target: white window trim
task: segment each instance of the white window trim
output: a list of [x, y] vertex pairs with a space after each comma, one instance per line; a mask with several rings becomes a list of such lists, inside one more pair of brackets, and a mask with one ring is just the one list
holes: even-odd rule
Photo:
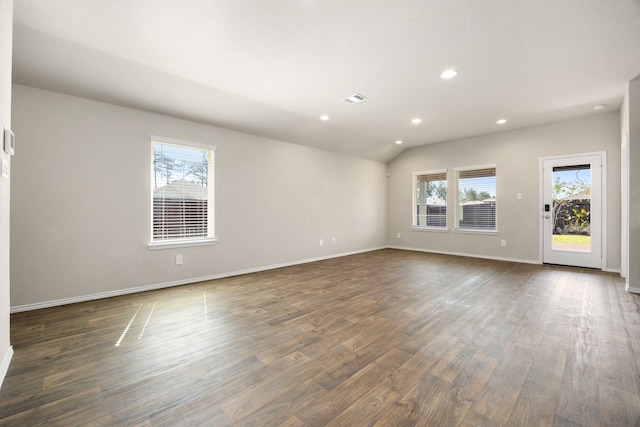
[[146, 245], [149, 250], [155, 250], [177, 248], [204, 246], [216, 245], [218, 241], [216, 238], [202, 238], [204, 239], [192, 240], [184, 240], [176, 239], [172, 241], [155, 242], [151, 242]]
[[471, 229], [458, 228], [455, 228], [453, 231], [456, 233], [464, 234], [468, 234], [489, 235], [497, 235], [499, 234], [499, 230], [497, 228], [494, 230]]
[[183, 140], [162, 137], [151, 135], [149, 141], [152, 141], [164, 143], [176, 145], [181, 145], [210, 150], [216, 152], [216, 146], [212, 145]]
[[412, 225], [411, 229], [415, 231], [434, 232], [438, 232], [445, 233], [449, 231], [450, 231], [448, 227], [444, 227], [424, 226], [420, 226]]
[[[454, 222], [453, 231], [457, 233], [466, 234], [493, 235], [499, 234], [498, 223], [498, 209], [497, 205], [498, 195], [497, 181], [498, 165], [496, 162], [491, 164], [476, 165], [472, 166], [458, 167], [453, 168], [454, 192], [454, 199], [453, 220]], [[496, 228], [492, 230], [487, 230], [471, 228], [459, 228], [458, 207], [458, 172], [482, 169], [488, 169], [490, 168], [495, 168], [496, 172]]]
[[437, 174], [444, 173], [447, 178], [447, 205], [448, 207], [449, 191], [449, 178], [448, 169], [445, 168], [441, 169], [435, 169], [431, 170], [423, 171], [412, 172], [412, 220], [411, 229], [417, 231], [425, 231], [448, 232], [449, 228], [448, 213], [446, 220], [446, 227], [440, 227], [424, 225], [425, 226], [416, 225], [416, 214], [415, 210], [416, 202], [416, 180], [418, 175]]
[[[217, 245], [218, 240], [216, 236], [215, 219], [215, 186], [216, 182], [215, 175], [215, 154], [217, 147], [213, 145], [205, 144], [189, 141], [150, 135], [149, 141], [152, 147], [153, 142], [164, 143], [204, 149], [209, 150], [214, 152], [214, 161], [208, 165], [210, 175], [213, 179], [213, 185], [208, 187], [208, 198], [211, 202], [211, 205], [207, 212], [209, 224], [213, 226], [213, 236], [206, 237], [198, 239], [177, 239], [161, 241], [153, 241], [153, 209], [150, 210], [150, 238], [147, 244], [148, 250], [155, 250], [176, 248]], [[151, 166], [153, 163], [153, 149], [151, 149]], [[151, 167], [150, 173], [153, 174], [153, 167]], [[153, 199], [150, 204], [153, 206]]]

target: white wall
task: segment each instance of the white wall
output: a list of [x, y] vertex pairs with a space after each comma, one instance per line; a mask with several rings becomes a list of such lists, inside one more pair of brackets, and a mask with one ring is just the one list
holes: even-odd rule
[[[607, 232], [607, 269], [620, 270], [620, 114], [616, 112], [584, 119], [560, 122], [522, 130], [512, 131], [431, 145], [408, 150], [389, 163], [389, 223], [387, 238], [388, 243], [393, 246], [413, 249], [535, 262], [539, 262], [539, 217], [541, 210], [539, 203], [539, 158], [559, 155], [600, 151], [607, 151]], [[412, 217], [412, 172], [488, 164], [497, 163], [498, 235], [488, 235], [448, 232], [411, 231]], [[499, 246], [502, 239], [507, 240], [507, 247]], [[516, 193], [522, 193], [522, 200], [516, 200]], [[395, 236], [400, 231], [401, 239]]]
[[[66, 302], [75, 298], [207, 277], [382, 247], [386, 244], [386, 165], [172, 118], [27, 87], [14, 85], [13, 124], [20, 145], [13, 160], [11, 302], [13, 309], [25, 309], [59, 300]], [[150, 134], [159, 136], [215, 145], [216, 233], [220, 243], [214, 246], [149, 251], [146, 246], [150, 237]], [[174, 260], [177, 253], [184, 255], [184, 265], [176, 266]]]
[[[9, 314], [10, 302], [10, 240], [9, 236], [10, 230], [10, 178], [0, 178], [0, 387], [6, 374], [13, 350], [10, 345], [10, 318]], [[0, 0], [0, 132], [4, 128], [11, 128], [11, 88], [12, 46], [13, 0]], [[10, 162], [10, 158], [0, 147], [0, 156], [5, 162]], [[2, 146], [3, 137], [0, 137], [0, 146]]]
[[627, 188], [628, 192], [628, 230], [626, 246], [628, 251], [626, 252], [628, 273], [626, 278], [627, 282], [627, 289], [640, 294], [640, 265], [636, 255], [640, 253], [640, 77], [628, 83], [628, 87], [623, 108], [622, 127], [623, 137], [628, 136], [628, 155], [629, 163]]

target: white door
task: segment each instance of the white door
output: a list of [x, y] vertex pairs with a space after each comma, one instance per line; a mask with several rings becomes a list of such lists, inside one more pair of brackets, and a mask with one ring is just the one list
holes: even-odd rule
[[602, 269], [602, 220], [603, 216], [602, 193], [603, 153], [566, 157], [542, 159], [543, 187], [543, 262], [546, 263]]

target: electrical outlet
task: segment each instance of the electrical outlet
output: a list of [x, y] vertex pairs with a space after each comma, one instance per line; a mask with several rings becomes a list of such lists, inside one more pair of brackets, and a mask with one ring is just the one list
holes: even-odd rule
[[397, 238], [400, 239], [401, 238], [401, 234], [399, 231], [397, 234]]
[[323, 246], [324, 245], [323, 240], [324, 239], [320, 239], [319, 242], [319, 246]]
[[506, 247], [507, 245], [506, 240], [501, 240], [500, 244], [502, 247]]
[[182, 265], [183, 263], [183, 255], [181, 254], [177, 254], [175, 257], [175, 261], [176, 265]]
[[333, 237], [332, 242], [334, 244], [336, 244], [336, 239], [337, 238]]

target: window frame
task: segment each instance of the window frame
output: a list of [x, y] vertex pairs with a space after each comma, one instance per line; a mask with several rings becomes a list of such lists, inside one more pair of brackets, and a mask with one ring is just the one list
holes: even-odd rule
[[[454, 210], [453, 214], [454, 220], [454, 231], [460, 233], [483, 234], [499, 234], [498, 224], [499, 226], [498, 205], [498, 166], [495, 162], [491, 164], [477, 165], [472, 166], [458, 167], [453, 168], [454, 194]], [[494, 169], [494, 175], [496, 184], [495, 193], [495, 227], [493, 228], [460, 227], [460, 221], [462, 218], [462, 206], [459, 199], [460, 178], [459, 177], [460, 172], [475, 171], [483, 170], [484, 169]]]
[[[448, 171], [445, 167], [444, 169], [437, 169], [425, 171], [412, 172], [412, 229], [422, 231], [437, 231], [444, 232], [449, 231], [448, 208], [444, 216], [445, 220], [445, 226], [421, 225], [418, 224], [418, 219], [419, 215], [416, 211], [418, 201], [417, 198], [417, 189], [418, 177], [426, 175], [440, 175], [444, 173], [447, 192], [447, 195], [445, 199], [445, 206], [448, 206], [449, 190], [449, 178]], [[429, 215], [425, 213], [425, 219], [427, 219]]]
[[[150, 237], [147, 246], [149, 250], [212, 245], [217, 243], [215, 224], [215, 168], [216, 146], [188, 141], [156, 136], [152, 135], [150, 138], [150, 181], [149, 185], [150, 193]], [[208, 159], [207, 166], [207, 236], [186, 238], [182, 237], [159, 240], [154, 240], [154, 199], [153, 195], [154, 191], [154, 144], [162, 144], [194, 149], [207, 150]]]

